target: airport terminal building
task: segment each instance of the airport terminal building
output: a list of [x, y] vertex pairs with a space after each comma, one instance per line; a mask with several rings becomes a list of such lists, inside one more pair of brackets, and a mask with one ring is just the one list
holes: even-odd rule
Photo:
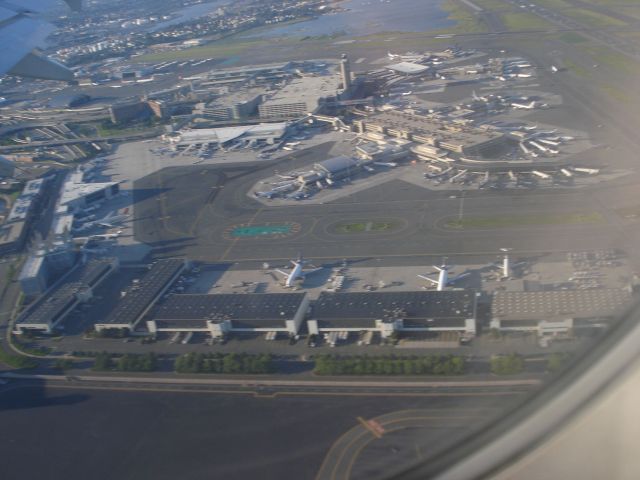
[[210, 334], [212, 338], [220, 338], [229, 333], [280, 332], [297, 335], [308, 309], [309, 301], [306, 293], [266, 293], [264, 294], [187, 294], [174, 295], [154, 307], [147, 315], [147, 327], [150, 333], [167, 332], [205, 332]]
[[176, 281], [187, 266], [187, 261], [180, 259], [157, 260], [142, 277], [133, 283], [129, 289], [123, 292], [122, 298], [105, 319], [95, 324], [96, 331], [115, 329], [126, 329], [133, 331], [144, 316], [171, 286]]
[[560, 290], [521, 292], [509, 292], [501, 291], [494, 293], [492, 301], [492, 315], [490, 327], [503, 332], [536, 332], [541, 335], [565, 334], [575, 330], [605, 326], [613, 320], [631, 303], [632, 297], [629, 289], [608, 289], [603, 288], [583, 290]]
[[473, 336], [476, 332], [476, 291], [459, 291], [417, 291], [395, 292], [369, 292], [347, 293], [322, 292], [313, 307], [307, 323], [309, 334], [321, 334], [333, 332], [357, 332], [368, 331], [379, 332], [383, 338], [389, 337], [395, 332], [456, 332], [465, 336]]
[[55, 284], [43, 295], [20, 314], [15, 323], [15, 333], [20, 334], [26, 331], [36, 331], [48, 334], [52, 333], [54, 328], [60, 324], [70, 312], [74, 310], [79, 304], [87, 302], [93, 297], [94, 290], [113, 273], [119, 268], [119, 262], [117, 258], [104, 258], [92, 260], [86, 263], [78, 265]]

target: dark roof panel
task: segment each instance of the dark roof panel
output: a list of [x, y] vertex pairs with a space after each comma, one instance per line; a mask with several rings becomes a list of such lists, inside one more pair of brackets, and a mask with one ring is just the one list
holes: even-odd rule
[[176, 294], [154, 307], [149, 314], [150, 318], [158, 320], [168, 319], [177, 320], [205, 319], [216, 320], [269, 320], [278, 319], [285, 320], [294, 318], [299, 309], [306, 294], [302, 293], [275, 293], [268, 294]]
[[417, 291], [395, 292], [370, 292], [344, 293], [322, 292], [315, 304], [312, 318], [320, 320], [327, 319], [356, 319], [360, 318], [381, 319], [393, 317], [400, 318], [473, 318], [475, 314], [476, 296], [475, 291]]

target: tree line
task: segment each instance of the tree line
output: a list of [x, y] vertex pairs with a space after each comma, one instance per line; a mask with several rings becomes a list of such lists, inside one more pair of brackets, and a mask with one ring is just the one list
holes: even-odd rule
[[152, 352], [143, 354], [126, 354], [117, 357], [110, 353], [106, 352], [100, 352], [95, 357], [93, 368], [96, 371], [110, 371], [112, 370], [126, 372], [151, 372], [157, 369], [158, 360], [156, 354]]
[[462, 375], [465, 371], [465, 360], [462, 356], [450, 355], [437, 355], [401, 357], [389, 356], [372, 357], [368, 356], [356, 356], [342, 357], [334, 355], [320, 355], [315, 358], [315, 364], [314, 373], [321, 375]]
[[174, 365], [176, 373], [204, 373], [251, 374], [270, 373], [276, 371], [273, 362], [273, 357], [269, 354], [262, 354], [258, 355], [229, 353], [225, 354], [221, 353], [190, 353], [176, 357]]

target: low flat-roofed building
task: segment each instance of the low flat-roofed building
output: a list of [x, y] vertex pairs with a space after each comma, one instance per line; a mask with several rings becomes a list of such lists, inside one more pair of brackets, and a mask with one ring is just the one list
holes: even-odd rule
[[89, 205], [98, 201], [111, 198], [119, 192], [119, 186], [118, 182], [104, 182], [100, 183], [86, 182], [83, 180], [84, 174], [81, 170], [77, 170], [68, 174], [61, 191], [59, 203], [59, 206], [66, 206], [73, 209], [81, 209]]
[[309, 301], [306, 293], [265, 293], [263, 294], [176, 294], [154, 307], [148, 314], [147, 327], [151, 333], [162, 332], [198, 331], [210, 333], [212, 337], [217, 338], [227, 333], [278, 332], [285, 332], [291, 335], [297, 334], [307, 312]]
[[89, 301], [92, 297], [95, 288], [120, 266], [117, 258], [105, 258], [91, 260], [85, 264], [79, 264], [55, 284], [37, 300], [18, 316], [15, 326], [15, 333], [20, 334], [27, 330], [39, 331], [47, 334], [52, 333], [54, 328], [79, 304]]
[[309, 334], [316, 334], [337, 331], [379, 331], [384, 338], [395, 332], [435, 332], [454, 331], [466, 336], [473, 336], [476, 331], [476, 292], [468, 290], [459, 291], [417, 291], [395, 292], [368, 292], [346, 293], [322, 292], [313, 307], [311, 316], [307, 323]]
[[493, 295], [490, 327], [502, 331], [536, 331], [541, 335], [557, 333], [566, 333], [573, 329], [605, 325], [621, 313], [629, 306], [632, 298], [629, 289], [606, 289], [533, 291], [527, 292], [511, 292], [499, 291]]
[[20, 251], [24, 246], [27, 230], [27, 226], [25, 221], [16, 221], [6, 224], [0, 225], [0, 255], [8, 254], [13, 252]]
[[166, 259], [155, 262], [139, 281], [131, 286], [115, 307], [103, 321], [95, 324], [96, 331], [108, 329], [121, 328], [132, 330], [147, 312], [171, 286], [187, 266], [185, 260], [179, 259]]
[[35, 207], [36, 203], [41, 196], [44, 186], [45, 179], [37, 179], [27, 182], [25, 185], [22, 192], [13, 203], [11, 210], [5, 221], [7, 222], [22, 221], [26, 221], [29, 217]]
[[19, 276], [19, 280], [22, 290], [25, 295], [38, 295], [44, 292], [47, 288], [49, 279], [49, 275], [46, 266], [44, 251], [38, 253], [31, 255], [26, 259]]

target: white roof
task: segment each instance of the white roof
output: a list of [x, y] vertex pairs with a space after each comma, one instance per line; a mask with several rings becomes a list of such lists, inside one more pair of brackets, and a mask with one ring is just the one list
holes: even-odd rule
[[427, 66], [410, 62], [402, 62], [387, 66], [388, 69], [393, 70], [400, 73], [411, 74], [417, 74], [422, 73], [428, 70], [430, 68]]
[[279, 137], [284, 135], [287, 125], [286, 121], [276, 123], [262, 123], [255, 125], [249, 125], [241, 126], [190, 130], [181, 132], [179, 143], [185, 143], [213, 142], [224, 143], [236, 139], [243, 136], [266, 137]]
[[59, 205], [65, 205], [83, 197], [110, 187], [117, 184], [117, 182], [91, 183], [82, 182], [83, 172], [79, 171], [73, 171], [67, 178], [64, 184], [62, 193], [60, 199]]
[[66, 214], [62, 215], [56, 215], [54, 223], [54, 232], [56, 236], [61, 236], [71, 232], [73, 224], [74, 218], [74, 214]]

